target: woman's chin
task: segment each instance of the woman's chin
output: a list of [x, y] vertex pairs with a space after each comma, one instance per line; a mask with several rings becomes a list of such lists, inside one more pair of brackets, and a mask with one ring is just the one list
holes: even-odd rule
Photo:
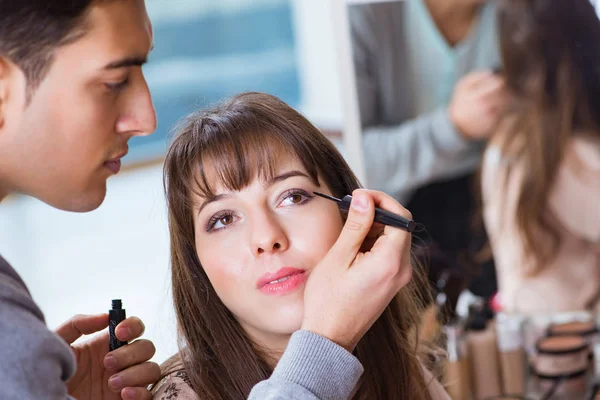
[[286, 321], [282, 321], [282, 323], [276, 325], [271, 323], [270, 329], [274, 334], [281, 335], [287, 335], [291, 336], [295, 332], [301, 329], [301, 320], [293, 321], [288, 320]]
[[290, 335], [298, 330], [300, 330], [302, 325], [302, 314], [301, 310], [287, 308], [281, 311], [272, 319], [266, 321], [269, 328], [273, 333], [283, 335]]

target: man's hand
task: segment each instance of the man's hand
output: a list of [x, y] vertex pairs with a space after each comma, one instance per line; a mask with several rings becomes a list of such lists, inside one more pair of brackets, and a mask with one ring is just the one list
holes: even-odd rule
[[411, 219], [411, 214], [390, 196], [380, 192], [368, 190], [355, 190], [348, 216], [343, 229], [338, 239], [324, 258], [311, 272], [305, 287], [303, 329], [311, 331], [325, 337], [351, 351], [379, 317], [400, 289], [410, 282], [412, 274], [412, 267], [410, 257], [411, 234], [400, 229], [373, 223], [376, 206]]
[[464, 76], [457, 84], [449, 108], [450, 119], [457, 129], [465, 139], [472, 140], [487, 139], [492, 133], [498, 122], [500, 116], [509, 100], [509, 96], [506, 91], [504, 79], [490, 71], [477, 71]]
[[[99, 315], [77, 315], [59, 327], [55, 332], [70, 345], [75, 355], [77, 363], [77, 369], [75, 375], [68, 381], [68, 388], [69, 394], [79, 400], [152, 399], [151, 393], [145, 388], [160, 378], [160, 367], [155, 363], [147, 361], [155, 354], [155, 348], [151, 341], [143, 339], [138, 340], [109, 353], [108, 326], [108, 314]], [[131, 341], [141, 336], [145, 329], [143, 323], [137, 317], [129, 317], [116, 327], [115, 334], [120, 341]], [[105, 331], [82, 343], [73, 344], [79, 337], [103, 330]]]

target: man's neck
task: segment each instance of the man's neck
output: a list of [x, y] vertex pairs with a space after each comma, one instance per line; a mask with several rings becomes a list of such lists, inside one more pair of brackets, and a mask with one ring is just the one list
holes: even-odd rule
[[0, 203], [8, 196], [9, 192], [7, 189], [6, 190], [0, 181]]

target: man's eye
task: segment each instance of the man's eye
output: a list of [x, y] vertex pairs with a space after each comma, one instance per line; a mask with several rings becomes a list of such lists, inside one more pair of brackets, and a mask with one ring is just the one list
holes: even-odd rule
[[111, 90], [117, 91], [122, 89], [127, 86], [128, 82], [129, 84], [129, 79], [127, 78], [124, 80], [119, 82], [113, 83], [105, 83], [106, 87], [110, 89]]

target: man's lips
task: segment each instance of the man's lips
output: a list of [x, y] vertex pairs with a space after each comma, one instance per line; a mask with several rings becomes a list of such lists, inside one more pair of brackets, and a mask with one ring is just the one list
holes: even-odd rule
[[121, 165], [121, 159], [127, 155], [129, 149], [125, 149], [118, 154], [116, 156], [105, 162], [104, 161], [104, 166], [109, 169], [109, 170], [115, 174], [116, 174], [120, 171]]
[[121, 165], [121, 160], [119, 159], [115, 160], [105, 161], [104, 166], [109, 169], [109, 170], [115, 174], [116, 174], [120, 171]]

